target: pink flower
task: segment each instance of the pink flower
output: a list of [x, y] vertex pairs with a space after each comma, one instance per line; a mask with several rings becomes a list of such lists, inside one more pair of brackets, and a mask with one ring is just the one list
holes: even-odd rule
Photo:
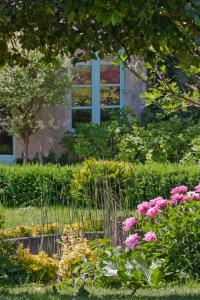
[[168, 203], [167, 202], [165, 199], [161, 199], [157, 201], [156, 206], [160, 208], [161, 207], [166, 207]]
[[150, 205], [150, 207], [152, 207], [156, 205], [158, 201], [163, 200], [164, 200], [163, 197], [159, 196], [160, 197], [157, 197], [149, 201]]
[[195, 191], [200, 193], [200, 183], [195, 187]]
[[188, 188], [189, 187], [183, 185], [181, 186], [176, 187], [169, 192], [172, 194], [180, 193], [178, 194], [183, 193], [187, 192]]
[[131, 235], [130, 236], [126, 238], [125, 242], [124, 242], [126, 246], [130, 249], [133, 249], [140, 245], [140, 243], [138, 233]]
[[150, 206], [149, 202], [144, 202], [140, 204], [137, 206], [137, 212], [142, 215], [145, 215], [148, 209], [149, 209], [149, 204]]
[[127, 219], [123, 222], [123, 229], [125, 232], [129, 231], [132, 227], [133, 226], [137, 224], [138, 223], [138, 219], [135, 218], [135, 217], [131, 217]]
[[200, 200], [200, 194], [196, 192], [192, 191], [191, 191], [187, 193], [187, 199], [190, 200]]
[[160, 212], [159, 207], [155, 206], [153, 208], [149, 208], [146, 214], [148, 217], [152, 217]]
[[150, 231], [148, 232], [144, 235], [144, 236], [143, 240], [147, 242], [152, 241], [157, 239], [155, 232], [151, 231]]
[[173, 205], [174, 205], [178, 203], [178, 202], [181, 203], [186, 202], [187, 201], [187, 197], [182, 194], [175, 194], [171, 197], [170, 204]]

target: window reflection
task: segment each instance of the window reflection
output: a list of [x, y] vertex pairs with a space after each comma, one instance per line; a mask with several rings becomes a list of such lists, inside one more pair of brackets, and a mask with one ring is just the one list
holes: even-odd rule
[[90, 123], [92, 119], [92, 113], [91, 109], [73, 109], [72, 112], [72, 128], [76, 128], [76, 126], [80, 123]]
[[100, 98], [101, 104], [102, 106], [111, 105], [119, 105], [120, 103], [120, 88], [118, 87], [101, 87], [101, 91]]
[[101, 84], [119, 84], [120, 82], [120, 69], [119, 65], [101, 65], [100, 68], [100, 80]]
[[90, 106], [92, 103], [92, 92], [90, 87], [83, 87], [79, 88], [73, 88], [72, 97], [72, 103], [73, 107], [78, 106]]
[[91, 84], [91, 66], [89, 65], [77, 65], [73, 67], [74, 81], [75, 84]]
[[0, 128], [0, 155], [13, 155], [13, 137], [8, 134]]

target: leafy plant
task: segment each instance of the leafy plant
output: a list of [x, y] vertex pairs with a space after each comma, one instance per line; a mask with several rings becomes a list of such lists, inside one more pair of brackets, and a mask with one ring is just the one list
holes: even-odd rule
[[131, 235], [124, 241], [128, 248], [137, 250], [132, 251], [143, 251], [147, 260], [152, 263], [159, 263], [165, 280], [174, 281], [178, 280], [178, 281], [190, 279], [199, 279], [200, 275], [200, 258], [199, 254], [200, 250], [199, 234], [200, 218], [200, 185], [196, 186], [195, 191], [188, 191], [188, 187], [183, 185], [184, 186], [179, 186], [171, 190], [171, 196], [169, 200], [164, 199], [160, 196], [149, 201], [139, 204], [137, 208], [138, 218], [132, 217], [128, 219], [124, 222], [124, 231], [134, 230], [134, 234]]
[[38, 255], [31, 254], [29, 249], [23, 249], [22, 245], [19, 245], [17, 249], [16, 254], [12, 259], [14, 263], [14, 264], [17, 268], [22, 270], [25, 274], [27, 283], [28, 282], [33, 282], [48, 283], [56, 280], [57, 274], [58, 264], [56, 259], [48, 257], [48, 256], [44, 251], [40, 251]]

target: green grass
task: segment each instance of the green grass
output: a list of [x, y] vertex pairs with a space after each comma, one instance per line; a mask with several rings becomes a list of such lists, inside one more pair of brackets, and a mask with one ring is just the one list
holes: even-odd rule
[[80, 222], [84, 219], [94, 220], [98, 219], [102, 219], [102, 212], [90, 209], [78, 208], [72, 207], [70, 208], [66, 206], [47, 206], [49, 207], [38, 208], [40, 207], [8, 208], [2, 207], [1, 209], [5, 217], [5, 222], [2, 228], [11, 228], [20, 225], [26, 225], [31, 226], [35, 224], [57, 223], [61, 225], [70, 224], [76, 222]]
[[115, 300], [119, 299], [128, 300], [167, 300], [200, 300], [200, 284], [191, 284], [193, 285], [176, 286], [172, 287], [168, 287], [157, 289], [142, 289], [137, 291], [135, 295], [131, 296], [131, 292], [129, 291], [116, 290], [104, 289], [90, 289], [90, 295], [80, 295], [76, 296], [72, 290], [58, 291], [57, 292], [53, 291], [52, 287], [47, 287], [35, 285], [21, 286], [16, 288], [4, 289], [0, 290], [0, 300], [10, 300], [14, 299], [19, 300], [56, 300], [60, 299], [73, 300], [84, 300], [88, 299], [92, 300], [99, 299], [111, 299]]

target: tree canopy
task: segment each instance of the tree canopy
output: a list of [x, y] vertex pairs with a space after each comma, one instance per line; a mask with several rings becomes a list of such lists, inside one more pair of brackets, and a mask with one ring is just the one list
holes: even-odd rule
[[[135, 75], [141, 77], [135, 68], [130, 65], [130, 56], [143, 57], [148, 66], [160, 66], [167, 57], [174, 57], [177, 61], [177, 67], [189, 73], [191, 67], [196, 78], [185, 90], [180, 91], [179, 95], [185, 93], [181, 99], [194, 106], [200, 106], [196, 90], [199, 91], [200, 54], [200, 0], [173, 0], [169, 1], [159, 0], [86, 0], [77, 1], [71, 0], [29, 0], [25, 1], [17, 0], [5, 0], [0, 2], [0, 45], [1, 51], [0, 62], [1, 66], [7, 62], [14, 62], [21, 63], [22, 59], [15, 45], [16, 35], [23, 49], [31, 50], [37, 48], [43, 53], [47, 61], [54, 59], [59, 54], [67, 54], [76, 55], [76, 59], [84, 59], [93, 58], [98, 50], [100, 57], [107, 53], [114, 54], [119, 54], [119, 50], [123, 48], [124, 52], [123, 58], [124, 62]], [[172, 87], [168, 87], [171, 97], [177, 92]], [[163, 84], [162, 69], [156, 68]], [[193, 98], [194, 88], [196, 94]], [[168, 85], [167, 78], [164, 82]], [[83, 50], [77, 52], [77, 48]]]

